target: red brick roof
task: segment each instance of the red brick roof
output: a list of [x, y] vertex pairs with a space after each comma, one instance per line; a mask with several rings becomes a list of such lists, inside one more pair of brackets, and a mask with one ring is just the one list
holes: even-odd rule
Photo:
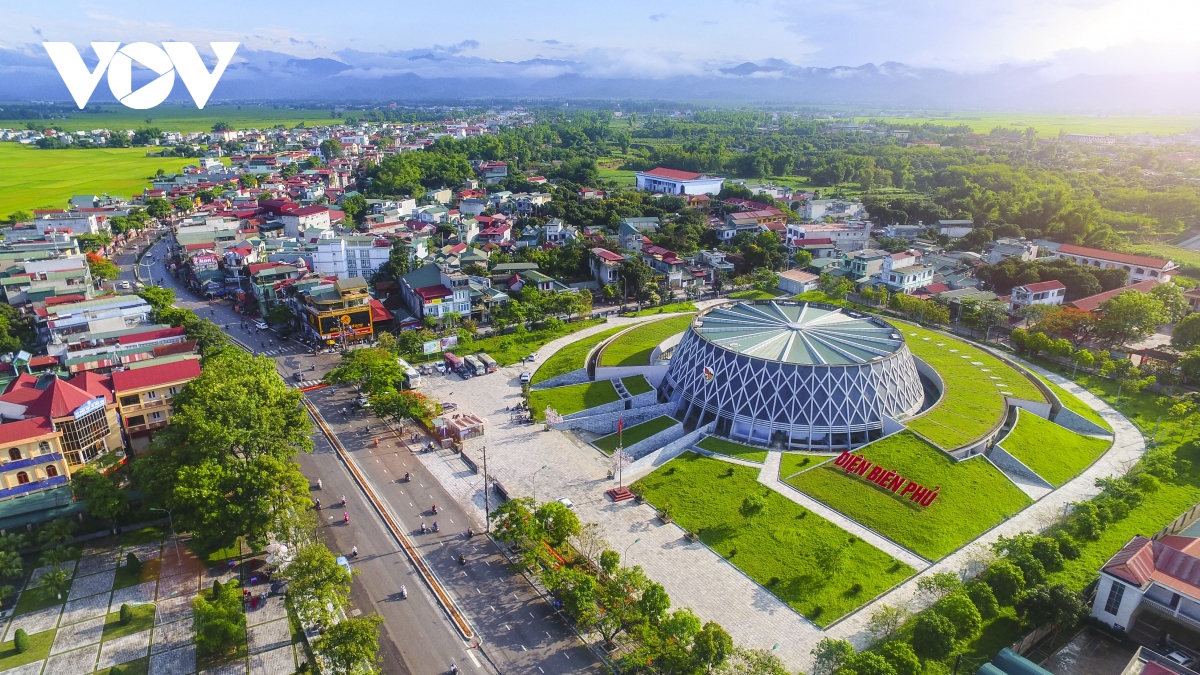
[[116, 372], [112, 373], [113, 387], [116, 392], [120, 392], [157, 386], [180, 381], [193, 379], [202, 373], [197, 359], [187, 359], [170, 363]]
[[593, 251], [598, 257], [611, 262], [617, 262], [624, 261], [625, 257], [621, 255], [603, 248], [594, 248]]
[[54, 430], [50, 420], [45, 417], [38, 417], [0, 424], [0, 444], [14, 444], [41, 436], [52, 434]]
[[703, 174], [660, 167], [644, 172], [647, 175], [673, 180], [680, 180], [684, 181], [697, 179]]
[[1161, 270], [1167, 268], [1171, 261], [1152, 257], [1114, 252], [1068, 244], [1064, 244], [1057, 249], [1056, 254], [1061, 254], [1088, 257], [1130, 265], [1142, 266]]
[[1096, 311], [1102, 303], [1123, 292], [1127, 291], [1148, 292], [1160, 283], [1157, 280], [1151, 279], [1079, 299], [1065, 303], [1070, 306], [1087, 311]]
[[185, 329], [182, 327], [173, 327], [175, 328], [159, 329], [137, 334], [119, 336], [118, 340], [119, 344], [124, 345], [135, 344], [148, 341], [171, 337], [181, 337], [185, 335]]
[[416, 295], [425, 300], [435, 299], [453, 295], [452, 290], [443, 285], [438, 285], [414, 289], [413, 291]]
[[74, 385], [55, 377], [45, 389], [39, 391], [36, 387], [39, 378], [23, 374], [18, 379], [13, 381], [8, 390], [0, 399], [6, 402], [24, 406], [26, 416], [42, 416], [54, 418], [71, 415], [75, 410], [98, 396], [94, 396]]
[[1026, 284], [1020, 287], [1025, 289], [1029, 292], [1033, 293], [1061, 289], [1065, 289], [1065, 287], [1058, 279], [1045, 282], [1041, 282], [1030, 284]]

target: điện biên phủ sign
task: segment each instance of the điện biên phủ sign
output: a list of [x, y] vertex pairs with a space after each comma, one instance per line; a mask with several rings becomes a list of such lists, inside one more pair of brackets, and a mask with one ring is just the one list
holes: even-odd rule
[[842, 452], [835, 461], [835, 465], [842, 468], [849, 474], [854, 474], [874, 483], [900, 496], [907, 498], [923, 507], [929, 507], [936, 499], [940, 490], [940, 485], [930, 489], [920, 485], [914, 481], [905, 478], [896, 471], [887, 469], [872, 463], [860, 456], [847, 452]]

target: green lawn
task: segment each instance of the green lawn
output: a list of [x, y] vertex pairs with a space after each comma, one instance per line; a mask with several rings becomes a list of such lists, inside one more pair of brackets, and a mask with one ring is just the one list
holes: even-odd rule
[[160, 578], [162, 559], [160, 558], [144, 562], [139, 571], [135, 573], [126, 563], [126, 559], [122, 557], [114, 581], [113, 590], [117, 590]]
[[[911, 575], [914, 570], [757, 482], [757, 469], [736, 465], [687, 452], [637, 482], [631, 488], [658, 509], [665, 509], [682, 528], [697, 533], [704, 543], [799, 612], [824, 627]], [[739, 510], [746, 496], [756, 492], [766, 497], [766, 508], [751, 520]]]
[[47, 630], [29, 636], [30, 644], [26, 651], [22, 653], [16, 653], [14, 641], [5, 642], [0, 645], [0, 671], [6, 671], [24, 665], [42, 660], [48, 657], [56, 631]]
[[[461, 356], [485, 351], [502, 367], [516, 363], [549, 342], [562, 337], [605, 322], [605, 319], [588, 319], [564, 324], [563, 330], [555, 331], [545, 329], [530, 331], [523, 333], [508, 333], [462, 343], [451, 352]], [[414, 356], [408, 360], [412, 363], [422, 363], [442, 359], [440, 352], [429, 355]]]
[[24, 590], [20, 595], [13, 611], [14, 616], [26, 614], [64, 603], [69, 599], [68, 593], [64, 592], [61, 598], [56, 598], [53, 594], [48, 597], [44, 597], [39, 588], [35, 587]]
[[811, 454], [791, 452], [786, 452], [782, 455], [779, 479], [784, 480], [790, 478], [799, 472], [809, 470], [825, 462], [836, 458], [832, 455], [827, 455]]
[[633, 426], [626, 426], [621, 434], [615, 433], [599, 438], [592, 443], [607, 454], [612, 454], [623, 441], [624, 447], [628, 447], [670, 428], [679, 423], [671, 417], [664, 415]]
[[106, 669], [96, 671], [95, 675], [147, 675], [149, 668], [149, 657], [145, 657]]
[[622, 316], [631, 316], [636, 317], [657, 315], [667, 313], [692, 312], [696, 312], [697, 308], [694, 303], [687, 301], [688, 302], [671, 303], [643, 309], [639, 311], [625, 314]]
[[993, 356], [966, 342], [908, 324], [888, 320], [902, 332], [912, 353], [936, 369], [943, 379], [945, 391], [941, 403], [920, 417], [908, 422], [907, 426], [948, 451], [976, 440], [1001, 423], [1006, 412], [1004, 396], [1011, 395], [1017, 398], [1039, 401], [1045, 400], [1037, 387], [1020, 373]]
[[553, 407], [560, 415], [566, 415], [620, 400], [620, 396], [609, 379], [586, 383], [531, 391], [529, 395], [529, 403], [538, 421], [544, 421], [545, 410], [547, 406]]
[[542, 363], [532, 377], [531, 384], [536, 384], [566, 374], [584, 367], [587, 355], [592, 349], [605, 340], [623, 330], [623, 326], [606, 330], [569, 344], [560, 349]]
[[1088, 467], [1112, 445], [1111, 440], [1081, 435], [1021, 409], [1018, 422], [1000, 444], [1003, 448], [1052, 485], [1059, 487]]
[[768, 453], [765, 449], [745, 445], [713, 436], [707, 436], [695, 445], [700, 448], [712, 452], [748, 461], [762, 463], [766, 461]]
[[729, 299], [754, 300], [770, 300], [782, 297], [787, 293], [776, 293], [753, 289], [735, 292], [728, 295]]
[[1065, 389], [1038, 374], [1033, 373], [1053, 391], [1065, 408], [1077, 414], [1111, 432], [1112, 428], [1096, 411]]
[[163, 540], [165, 536], [165, 531], [162, 527], [152, 526], [121, 535], [121, 542], [124, 547], [130, 547]]
[[644, 324], [632, 329], [616, 338], [605, 347], [600, 357], [599, 366], [626, 366], [649, 365], [652, 352], [656, 346], [671, 336], [685, 331], [694, 317], [690, 315], [683, 315]]
[[134, 634], [143, 631], [148, 630], [153, 626], [156, 606], [152, 604], [144, 604], [131, 607], [133, 614], [133, 620], [127, 625], [120, 624], [120, 611], [110, 613], [106, 615], [102, 639], [107, 641]]
[[1032, 501], [982, 456], [956, 462], [910, 432], [901, 432], [864, 447], [856, 453], [885, 469], [893, 470], [929, 489], [940, 487], [939, 496], [929, 507], [921, 507], [906, 496], [902, 497], [829, 463], [784, 481], [931, 561], [940, 559], [1029, 505]]
[[647, 393], [654, 390], [654, 388], [643, 375], [639, 375], [627, 377], [620, 379], [623, 385], [631, 396], [636, 396], [640, 394]]
[[1033, 127], [1041, 138], [1056, 138], [1059, 133], [1110, 134], [1146, 133], [1164, 135], [1184, 132], [1200, 126], [1200, 117], [1176, 115], [1151, 116], [1121, 115], [1097, 115], [1009, 112], [976, 112], [948, 111], [941, 115], [902, 117], [857, 117], [856, 121], [881, 120], [890, 124], [913, 125], [932, 124], [950, 127], [965, 125], [977, 133], [987, 134], [997, 126], [1016, 128]]
[[[227, 104], [211, 101], [202, 109], [197, 108], [189, 98], [179, 104], [164, 103], [150, 110], [133, 110], [117, 104], [101, 104], [98, 112], [93, 112], [90, 105], [87, 112], [73, 112], [65, 119], [34, 121], [35, 125], [60, 127], [68, 131], [104, 128], [112, 130], [129, 130], [152, 126], [168, 131], [210, 131], [215, 123], [224, 122], [236, 129], [267, 129], [279, 124], [291, 128], [303, 120], [310, 126], [326, 125], [341, 122], [332, 119], [328, 108], [314, 109], [295, 109], [280, 105], [259, 105]], [[0, 119], [0, 128], [24, 129], [28, 120], [16, 120]], [[355, 116], [353, 111], [346, 111], [345, 116]]]
[[177, 172], [187, 165], [199, 163], [197, 159], [177, 158], [147, 158], [145, 153], [156, 148], [136, 148], [43, 150], [15, 143], [0, 143], [0, 217], [19, 210], [32, 210], [36, 208], [65, 208], [71, 196], [79, 194], [110, 194], [128, 198], [150, 186], [150, 179], [159, 168], [170, 174]]

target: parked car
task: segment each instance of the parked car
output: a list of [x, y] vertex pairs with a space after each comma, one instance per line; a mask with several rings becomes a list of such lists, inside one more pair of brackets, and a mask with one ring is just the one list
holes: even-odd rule
[[268, 324], [264, 321], [260, 320], [256, 320], [254, 324], [257, 329], [264, 330], [268, 329]]
[[439, 374], [444, 374], [446, 371], [446, 367], [443, 361], [438, 361], [433, 364], [433, 366]]
[[520, 374], [520, 383], [525, 384], [530, 383], [533, 374], [527, 371]]
[[572, 510], [575, 508], [573, 502], [568, 498], [559, 498], [557, 501], [565, 506], [567, 509]]
[[294, 373], [294, 378], [296, 382], [301, 382], [304, 378], [303, 373], [298, 371], [298, 372]]
[[370, 407], [370, 403], [367, 397], [360, 397], [355, 401], [359, 408], [365, 409]]
[[352, 570], [348, 560], [345, 556], [338, 556], [335, 561], [336, 564], [344, 568], [348, 574], [353, 574]]
[[1182, 666], [1189, 667], [1193, 666], [1196, 661], [1193, 657], [1181, 651], [1176, 650], [1166, 655], [1167, 659]]
[[131, 289], [131, 285], [129, 281], [120, 281], [117, 287], [123, 290], [127, 290]]

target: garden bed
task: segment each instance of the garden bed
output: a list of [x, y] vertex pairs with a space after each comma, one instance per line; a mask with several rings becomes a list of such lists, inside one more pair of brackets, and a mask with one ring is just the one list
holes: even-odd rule
[[893, 470], [929, 489], [939, 488], [938, 496], [929, 507], [925, 507], [844, 470], [831, 462], [784, 481], [927, 559], [940, 559], [1031, 504], [1032, 500], [981, 455], [958, 463], [912, 433], [901, 432], [867, 445], [855, 453], [885, 469]]
[[621, 379], [622, 384], [631, 396], [635, 396], [653, 391], [655, 389], [644, 376], [640, 375], [626, 377]]
[[1000, 446], [1056, 488], [1073, 478], [1089, 466], [1111, 446], [1111, 440], [1081, 435], [1026, 411], [1020, 411], [1017, 423], [1006, 437], [1000, 441]]
[[1058, 398], [1063, 407], [1094, 423], [1111, 432], [1113, 428], [1096, 411], [1081, 400], [1063, 388], [1037, 373], [1033, 374], [1049, 387]]
[[585, 367], [586, 357], [591, 350], [605, 340], [622, 331], [626, 328], [622, 326], [603, 331], [571, 343], [561, 348], [542, 363], [532, 377], [531, 384], [536, 384], [571, 372]]
[[768, 451], [760, 447], [749, 446], [713, 436], [708, 436], [695, 445], [697, 447], [715, 453], [753, 462], [762, 463], [766, 461], [768, 455]]
[[620, 396], [609, 379], [581, 384], [530, 391], [528, 398], [530, 408], [538, 421], [544, 421], [546, 407], [550, 406], [561, 415], [571, 414], [621, 400]]
[[652, 322], [634, 328], [616, 338], [606, 346], [600, 356], [599, 365], [605, 367], [649, 365], [652, 352], [659, 344], [671, 336], [685, 331], [694, 317], [690, 314]]
[[607, 454], [612, 454], [623, 440], [623, 447], [629, 447], [669, 428], [679, 423], [669, 416], [663, 415], [633, 426], [624, 428], [622, 434], [614, 433], [597, 439], [592, 443]]
[[[756, 481], [757, 470], [687, 452], [635, 483], [632, 488], [658, 509], [665, 510], [681, 528], [698, 534], [701, 541], [790, 606], [820, 626], [826, 626], [912, 574], [914, 570]], [[745, 497], [760, 493], [765, 499], [765, 508], [756, 515], [747, 515], [742, 508]]]

